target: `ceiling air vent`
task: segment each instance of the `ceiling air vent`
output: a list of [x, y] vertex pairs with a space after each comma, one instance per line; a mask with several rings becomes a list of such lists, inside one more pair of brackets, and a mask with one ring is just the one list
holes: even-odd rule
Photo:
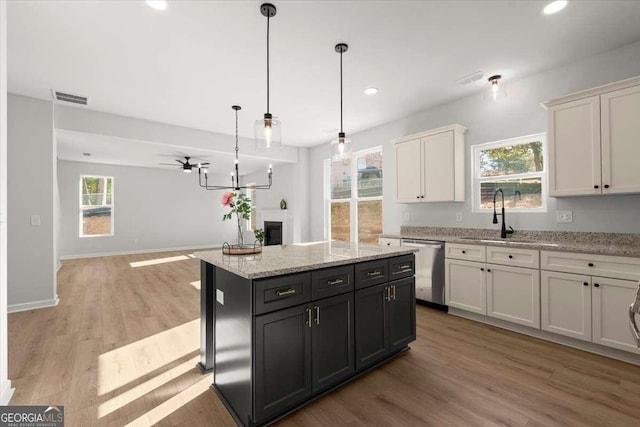
[[80, 96], [52, 90], [53, 96], [55, 100], [63, 102], [67, 102], [80, 105], [87, 105], [88, 101], [87, 97]]
[[463, 77], [455, 81], [458, 85], [463, 86], [464, 86], [482, 79], [483, 75], [483, 73], [479, 71], [474, 73], [473, 73]]

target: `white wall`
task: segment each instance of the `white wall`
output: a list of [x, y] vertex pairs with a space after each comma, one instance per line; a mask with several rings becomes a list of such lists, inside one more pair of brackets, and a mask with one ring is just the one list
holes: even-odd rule
[[[8, 302], [10, 311], [53, 305], [57, 304], [57, 295], [55, 279], [54, 248], [54, 162], [53, 111], [51, 102], [9, 94], [8, 99], [8, 158], [13, 159], [8, 164], [8, 220], [11, 224], [8, 230]], [[31, 215], [40, 215], [40, 226], [30, 225]]]
[[[186, 174], [176, 170], [169, 170], [66, 161], [58, 161], [58, 180], [60, 192], [60, 256], [64, 258], [103, 254], [182, 248], [191, 248], [220, 246], [225, 240], [235, 243], [237, 234], [233, 222], [222, 222], [222, 216], [227, 210], [220, 205], [222, 191], [208, 191], [199, 187], [197, 174]], [[83, 175], [114, 176], [114, 236], [79, 238], [79, 179]], [[210, 182], [227, 182], [228, 175], [210, 175]]]
[[[287, 231], [289, 235], [287, 241], [295, 243], [309, 241], [309, 185], [308, 158], [309, 150], [305, 148], [298, 148], [298, 162], [294, 164], [279, 165], [274, 171], [272, 188], [265, 190], [257, 190], [256, 199], [256, 208], [258, 212], [265, 210], [280, 210], [280, 202], [283, 198], [287, 203], [287, 216], [292, 224]], [[242, 178], [242, 184], [253, 183], [261, 184], [267, 182], [266, 170], [262, 172], [257, 172]], [[257, 226], [262, 229], [262, 224]]]
[[[401, 225], [421, 225], [496, 228], [491, 222], [491, 214], [471, 212], [470, 173], [470, 147], [477, 144], [547, 131], [547, 115], [540, 102], [592, 87], [640, 75], [640, 41], [581, 61], [512, 82], [508, 81], [508, 97], [501, 102], [487, 103], [482, 93], [460, 99], [350, 136], [355, 151], [378, 145], [383, 145], [384, 173], [383, 230], [388, 233], [399, 231]], [[447, 125], [456, 122], [469, 128], [466, 138], [466, 203], [395, 204], [395, 157], [392, 140], [403, 136]], [[516, 229], [618, 232], [640, 232], [640, 223], [637, 219], [640, 208], [640, 195], [627, 195], [554, 199], [550, 197], [547, 213], [507, 213], [507, 223]], [[323, 208], [323, 161], [329, 152], [325, 143], [311, 149], [309, 162], [310, 176], [310, 211], [320, 213]], [[323, 235], [323, 215], [311, 215], [311, 240], [321, 239]], [[573, 210], [573, 223], [559, 224], [555, 221], [555, 210]], [[455, 212], [463, 212], [463, 222], [455, 222]]]
[[0, 7], [0, 405], [7, 405], [13, 392], [11, 382], [8, 378], [8, 369], [7, 290], [7, 174], [7, 60], [6, 1], [0, 0]]

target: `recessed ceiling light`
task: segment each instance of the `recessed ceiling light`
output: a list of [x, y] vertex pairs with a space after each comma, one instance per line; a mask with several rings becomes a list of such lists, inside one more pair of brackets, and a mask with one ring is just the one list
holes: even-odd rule
[[373, 95], [378, 93], [378, 89], [374, 87], [370, 87], [366, 89], [365, 89], [364, 93], [367, 95]]
[[168, 6], [168, 2], [165, 0], [146, 0], [147, 5], [156, 10], [166, 10]]
[[568, 0], [557, 0], [550, 2], [543, 10], [543, 14], [549, 15], [554, 14], [560, 11], [566, 7], [568, 3]]

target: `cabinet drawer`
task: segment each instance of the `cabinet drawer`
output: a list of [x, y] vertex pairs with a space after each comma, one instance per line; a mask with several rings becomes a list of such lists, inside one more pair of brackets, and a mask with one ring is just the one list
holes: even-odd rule
[[282, 276], [254, 281], [254, 310], [256, 315], [293, 306], [311, 301], [311, 273], [302, 273]]
[[486, 262], [486, 247], [481, 245], [446, 243], [445, 246], [445, 257], [466, 260], [473, 261]]
[[312, 299], [315, 300], [341, 294], [354, 290], [354, 269], [353, 265], [346, 265], [348, 266], [334, 267], [311, 272], [311, 291]]
[[573, 273], [630, 280], [640, 280], [640, 258], [586, 254], [548, 251], [541, 251], [541, 269], [548, 270]]
[[415, 272], [415, 259], [413, 254], [390, 258], [389, 261], [389, 281], [413, 276]]
[[390, 246], [397, 247], [401, 246], [400, 241], [400, 239], [396, 238], [384, 238], [380, 237], [379, 240], [379, 244], [383, 246]]
[[389, 281], [388, 280], [388, 259], [383, 259], [381, 260], [377, 260], [359, 263], [355, 265], [355, 289], [360, 289]]
[[487, 246], [486, 250], [487, 262], [488, 263], [525, 267], [530, 268], [539, 268], [539, 250], [524, 249], [505, 247]]

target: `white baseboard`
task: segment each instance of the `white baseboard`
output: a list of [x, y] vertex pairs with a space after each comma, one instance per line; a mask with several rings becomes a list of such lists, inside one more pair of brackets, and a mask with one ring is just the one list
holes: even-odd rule
[[60, 260], [67, 260], [87, 258], [100, 257], [141, 254], [148, 253], [169, 252], [174, 251], [193, 250], [214, 249], [221, 248], [223, 244], [215, 244], [211, 245], [192, 246], [180, 247], [151, 249], [147, 249], [128, 251], [123, 251], [102, 253], [67, 255], [60, 256]]
[[636, 365], [640, 365], [640, 355], [588, 342], [525, 326], [482, 315], [451, 307], [449, 307], [449, 314], [475, 321], [476, 321], [530, 336], [592, 353], [611, 358]]
[[13, 394], [15, 390], [15, 389], [11, 387], [11, 381], [7, 380], [5, 384], [0, 385], [0, 406], [4, 406], [8, 405]]
[[55, 299], [37, 301], [17, 304], [8, 305], [8, 313], [14, 313], [18, 312], [31, 310], [52, 307], [57, 306], [59, 302], [58, 296], [56, 295]]

